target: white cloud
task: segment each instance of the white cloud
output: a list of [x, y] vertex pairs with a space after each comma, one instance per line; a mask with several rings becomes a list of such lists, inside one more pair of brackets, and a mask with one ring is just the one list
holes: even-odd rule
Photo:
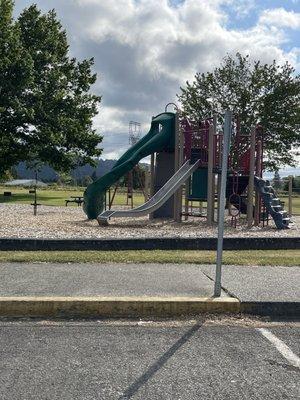
[[259, 19], [259, 23], [269, 25], [280, 27], [284, 27], [294, 29], [300, 29], [300, 14], [293, 11], [288, 11], [283, 8], [272, 9], [264, 10]]
[[[294, 47], [289, 53], [283, 50], [282, 45], [287, 39], [283, 26], [298, 26], [298, 14], [284, 11], [278, 19], [282, 25], [273, 23], [271, 11], [278, 12], [277, 9], [263, 12], [257, 25], [247, 30], [235, 30], [226, 28], [227, 15], [221, 6], [225, 4], [241, 14], [249, 13], [255, 4], [255, 0], [188, 0], [173, 7], [168, 0], [36, 0], [37, 5], [44, 11], [55, 8], [68, 34], [72, 56], [79, 58], [95, 57], [95, 67], [99, 76], [95, 89], [103, 98], [100, 114], [95, 120], [95, 126], [104, 136], [104, 156], [121, 153], [128, 145], [128, 121], [133, 120], [141, 122], [145, 134], [153, 115], [163, 111], [166, 103], [174, 101], [181, 85], [192, 79], [196, 72], [204, 72], [218, 65], [226, 53], [234, 53], [238, 51], [269, 63], [275, 59], [281, 62], [288, 60], [296, 66], [299, 61], [299, 47]], [[32, 0], [17, 0], [17, 11], [30, 4]]]

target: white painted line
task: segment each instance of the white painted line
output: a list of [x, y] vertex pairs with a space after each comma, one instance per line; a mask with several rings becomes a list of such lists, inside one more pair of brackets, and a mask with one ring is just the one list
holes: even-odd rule
[[286, 344], [267, 329], [261, 328], [257, 328], [257, 329], [265, 338], [269, 340], [269, 342], [273, 344], [283, 357], [285, 357], [289, 362], [289, 363], [295, 367], [300, 368], [300, 359]]

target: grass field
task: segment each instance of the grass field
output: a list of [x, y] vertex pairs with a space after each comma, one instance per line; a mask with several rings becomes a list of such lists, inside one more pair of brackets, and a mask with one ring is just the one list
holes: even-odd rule
[[[65, 200], [73, 196], [82, 196], [83, 194], [84, 188], [72, 189], [58, 188], [60, 189], [43, 189], [37, 190], [37, 196], [38, 202], [43, 205], [60, 206], [65, 206]], [[11, 188], [0, 186], [0, 203], [9, 203], [30, 204], [33, 202], [34, 196], [33, 194], [29, 194], [29, 189], [24, 189], [19, 187]], [[117, 193], [114, 200], [114, 205], [126, 205], [126, 193], [118, 192]], [[134, 193], [133, 200], [134, 206], [137, 206], [143, 204], [144, 198], [142, 194], [137, 192], [138, 193]], [[12, 196], [7, 197], [3, 195], [4, 191], [12, 191]], [[75, 204], [69, 203], [68, 206], [78, 206]]]
[[[73, 263], [77, 262], [82, 263], [92, 262], [103, 263], [108, 262], [119, 263], [184, 263], [207, 264], [215, 264], [216, 251], [196, 251], [192, 250], [188, 251], [180, 250], [167, 251], [159, 250], [152, 251], [55, 251], [51, 252], [35, 251], [4, 251], [0, 252], [0, 262], [43, 262], [66, 263]], [[262, 266], [267, 265], [276, 266], [274, 265], [291, 266], [299, 265], [300, 255], [300, 250], [266, 250], [262, 251], [224, 251], [223, 256], [223, 265], [247, 265], [252, 266], [258, 265]]]
[[[300, 198], [298, 195], [296, 198], [296, 196], [292, 198], [292, 208], [293, 214], [298, 215], [300, 215]], [[281, 201], [285, 202], [285, 209], [288, 210], [288, 196], [279, 196], [279, 197]]]
[[[61, 206], [65, 206], [65, 200], [72, 196], [82, 196], [83, 194], [84, 188], [73, 189], [61, 188], [54, 189], [41, 189], [37, 191], [38, 202], [44, 205]], [[0, 186], [0, 203], [11, 202], [11, 203], [28, 204], [32, 203], [33, 199], [33, 195], [29, 194], [29, 190], [18, 187], [14, 188], [11, 188]], [[118, 191], [114, 200], [114, 205], [126, 205], [126, 193]], [[134, 207], [138, 206], [144, 203], [144, 197], [141, 192], [135, 192], [133, 198]], [[293, 214], [300, 215], [300, 197], [293, 197]], [[288, 197], [284, 196], [280, 196], [280, 199], [285, 202], [285, 209], [288, 210]], [[3, 197], [3, 191], [12, 191], [12, 197]], [[205, 208], [205, 203], [202, 204]], [[198, 204], [196, 201], [194, 204]], [[74, 206], [78, 206], [75, 203]]]

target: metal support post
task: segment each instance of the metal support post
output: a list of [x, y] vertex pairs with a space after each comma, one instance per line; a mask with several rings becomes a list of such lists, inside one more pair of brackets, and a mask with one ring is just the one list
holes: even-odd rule
[[[261, 199], [260, 195], [258, 191], [256, 191], [255, 196], [255, 210], [254, 214], [255, 226], [258, 226], [260, 222], [261, 216]], [[260, 177], [262, 168], [261, 162], [262, 156], [262, 145], [261, 140], [258, 140], [257, 144], [256, 163], [256, 168], [255, 172], [256, 176]]]
[[[180, 167], [180, 163], [182, 159], [181, 155], [181, 151], [183, 151], [183, 149], [181, 149], [181, 139], [179, 123], [179, 115], [180, 114], [176, 113], [175, 118], [175, 157], [174, 174], [178, 171]], [[181, 222], [182, 202], [182, 191], [180, 187], [175, 193], [174, 196], [174, 220], [177, 222]]]
[[231, 136], [231, 132], [232, 112], [228, 110], [225, 114], [224, 127], [224, 143], [223, 147], [222, 168], [221, 176], [220, 193], [220, 202], [218, 212], [218, 240], [217, 249], [216, 272], [215, 277], [214, 296], [217, 297], [221, 296], [221, 273], [222, 261], [223, 247], [224, 225], [224, 221], [226, 193], [227, 176], [228, 164], [228, 159], [230, 144]]
[[250, 147], [250, 156], [249, 177], [248, 187], [247, 206], [247, 224], [250, 229], [253, 223], [253, 201], [254, 183], [255, 161], [255, 142], [256, 130], [254, 126], [251, 130]]
[[189, 202], [188, 198], [190, 190], [190, 179], [188, 179], [185, 184], [185, 218], [183, 219], [188, 220], [189, 206]]

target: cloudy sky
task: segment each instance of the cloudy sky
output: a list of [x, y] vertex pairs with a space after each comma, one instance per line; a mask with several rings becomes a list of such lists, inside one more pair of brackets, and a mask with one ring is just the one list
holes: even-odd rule
[[[180, 85], [193, 78], [196, 72], [205, 72], [218, 65], [226, 53], [234, 53], [238, 51], [265, 62], [271, 62], [274, 58], [279, 62], [290, 61], [300, 73], [300, 0], [288, 0], [284, 1], [272, 0], [36, 0], [35, 2], [44, 11], [55, 8], [60, 19], [68, 34], [71, 54], [79, 59], [94, 57], [98, 81], [93, 91], [103, 96], [100, 113], [95, 122], [95, 126], [104, 136], [104, 158], [113, 158], [119, 156], [128, 146], [128, 124], [130, 120], [142, 122], [143, 134], [147, 131], [152, 116], [164, 110], [165, 103], [175, 101]], [[16, 0], [16, 16], [25, 7], [34, 2], [30, 0]]]

